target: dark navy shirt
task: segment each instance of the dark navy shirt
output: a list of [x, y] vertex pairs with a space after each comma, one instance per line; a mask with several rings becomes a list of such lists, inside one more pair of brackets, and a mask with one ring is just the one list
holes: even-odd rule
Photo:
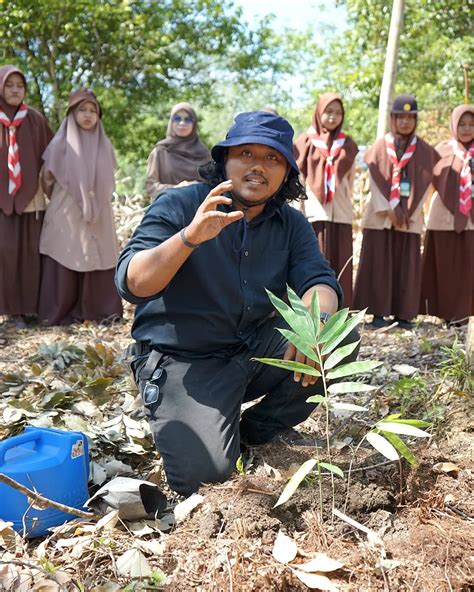
[[[141, 223], [119, 257], [116, 274], [116, 284], [122, 297], [137, 306], [131, 335], [138, 341], [143, 341], [160, 351], [192, 357], [206, 357], [245, 344], [252, 345], [256, 329], [274, 310], [265, 291], [265, 287], [281, 298], [285, 295], [287, 283], [300, 297], [315, 284], [327, 284], [335, 290], [341, 303], [342, 291], [328, 263], [322, 256], [312, 227], [300, 212], [286, 204], [280, 206], [271, 200], [262, 212], [248, 224], [242, 220], [225, 227], [218, 236], [195, 249], [162, 293], [146, 298], [134, 296], [128, 289], [126, 279], [128, 265], [135, 253], [157, 246], [191, 223], [196, 211], [209, 192], [209, 185], [201, 183], [182, 188], [167, 190], [149, 207]], [[232, 208], [222, 205], [221, 209], [228, 211]]]

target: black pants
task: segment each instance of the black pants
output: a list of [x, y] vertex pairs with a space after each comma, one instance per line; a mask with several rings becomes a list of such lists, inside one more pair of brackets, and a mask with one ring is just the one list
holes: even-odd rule
[[[317, 405], [305, 402], [308, 397], [323, 392], [321, 380], [312, 386], [305, 387], [294, 381], [292, 372], [252, 361], [252, 357], [265, 357], [282, 358], [289, 343], [275, 328], [285, 324], [280, 317], [268, 319], [257, 331], [256, 345], [251, 351], [247, 346], [232, 355], [193, 359], [167, 355], [163, 355], [159, 361], [162, 372], [155, 382], [159, 389], [158, 401], [145, 406], [155, 443], [163, 459], [164, 467], [170, 487], [180, 494], [189, 495], [197, 490], [200, 484], [225, 481], [232, 473], [240, 453], [240, 439], [251, 445], [269, 442], [276, 434], [307, 419]], [[147, 355], [132, 362], [135, 379], [142, 394], [146, 382], [143, 378]], [[260, 402], [240, 413], [242, 403], [263, 397]], [[350, 343], [358, 340], [358, 335], [354, 330], [344, 342]], [[343, 362], [356, 358], [355, 353]]]

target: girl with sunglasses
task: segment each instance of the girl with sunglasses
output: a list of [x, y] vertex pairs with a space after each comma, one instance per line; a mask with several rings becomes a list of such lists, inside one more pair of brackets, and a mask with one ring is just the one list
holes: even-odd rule
[[196, 113], [189, 103], [183, 102], [174, 106], [171, 112], [167, 130], [166, 138], [156, 144], [148, 159], [145, 191], [153, 201], [162, 192], [167, 189], [178, 186], [184, 186], [196, 181], [202, 181], [198, 171], [199, 166], [208, 163], [211, 159], [209, 149], [200, 141], [197, 131], [197, 118]]

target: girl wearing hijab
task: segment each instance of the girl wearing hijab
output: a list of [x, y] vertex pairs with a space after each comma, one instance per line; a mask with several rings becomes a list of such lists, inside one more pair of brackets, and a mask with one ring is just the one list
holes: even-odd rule
[[81, 89], [71, 94], [66, 117], [44, 155], [43, 185], [51, 201], [46, 212], [40, 243], [40, 251], [42, 255], [42, 275], [39, 310], [40, 319], [47, 325], [64, 325], [77, 321], [90, 320], [97, 321], [122, 315], [122, 305], [114, 284], [114, 270], [118, 255], [118, 244], [114, 224], [111, 200], [115, 185], [114, 176], [116, 161], [112, 146], [104, 131], [101, 120], [101, 108], [93, 92], [87, 89]]
[[45, 201], [39, 182], [39, 177], [42, 164], [42, 155], [53, 135], [45, 118], [38, 112], [24, 103], [27, 87], [26, 80], [23, 72], [11, 64], [0, 68], [0, 315], [36, 315], [37, 311], [40, 280], [40, 264], [39, 241], [45, 206]]
[[470, 105], [460, 105], [453, 110], [450, 121], [451, 139], [441, 143], [435, 148], [441, 159], [435, 165], [433, 183], [435, 189], [430, 206], [425, 243], [423, 263], [421, 309], [423, 313], [440, 317], [448, 321], [463, 321], [474, 314], [474, 120], [474, 107]]
[[358, 147], [352, 139], [341, 131], [344, 119], [344, 109], [341, 97], [334, 93], [325, 93], [319, 99], [312, 120], [312, 124], [305, 133], [298, 138], [295, 145], [295, 153], [298, 165], [306, 183], [307, 200], [298, 202], [298, 206], [311, 223], [319, 241], [320, 247], [338, 277], [341, 273], [339, 280], [343, 289], [345, 306], [352, 307], [352, 203], [355, 162]]
[[358, 309], [368, 307], [368, 312], [374, 315], [373, 326], [380, 327], [390, 324], [383, 317], [393, 316], [401, 328], [408, 329], [412, 327], [411, 319], [418, 315], [421, 286], [421, 265], [420, 236], [423, 224], [423, 203], [432, 190], [431, 185], [433, 168], [436, 158], [434, 149], [415, 134], [418, 110], [415, 98], [409, 95], [400, 95], [394, 101], [390, 118], [390, 133], [376, 142], [366, 153], [365, 160], [368, 165], [370, 181], [370, 198], [365, 210], [362, 222], [363, 238], [359, 267], [354, 290], [354, 306]]
[[192, 182], [202, 181], [197, 169], [201, 165], [207, 164], [211, 159], [210, 152], [199, 139], [197, 131], [197, 118], [196, 113], [189, 103], [183, 102], [174, 106], [171, 112], [165, 139], [158, 142], [150, 154], [148, 160], [145, 187], [146, 192], [153, 201], [160, 192], [172, 187], [187, 185]]

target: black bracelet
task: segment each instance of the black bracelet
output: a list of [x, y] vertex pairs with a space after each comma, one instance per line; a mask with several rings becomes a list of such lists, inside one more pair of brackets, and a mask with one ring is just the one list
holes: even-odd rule
[[183, 229], [180, 232], [180, 237], [183, 243], [188, 247], [194, 249], [199, 247], [200, 246], [199, 244], [195, 244], [187, 240], [185, 233], [185, 228], [181, 228]]

